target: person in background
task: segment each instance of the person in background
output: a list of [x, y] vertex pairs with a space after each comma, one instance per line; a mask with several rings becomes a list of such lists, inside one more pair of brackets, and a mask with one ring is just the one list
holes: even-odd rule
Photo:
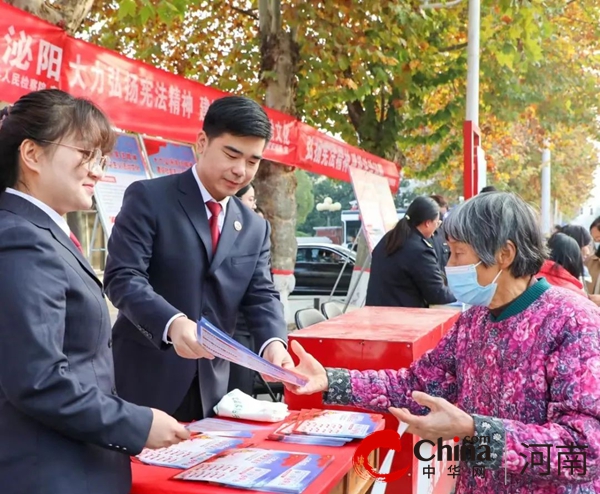
[[[294, 340], [291, 348], [300, 361], [295, 371], [310, 379], [304, 387], [289, 389], [298, 394], [324, 393], [323, 402], [330, 406], [352, 406], [381, 413], [389, 411], [408, 426], [407, 432], [436, 443], [440, 437], [444, 440], [487, 437], [488, 455], [476, 446], [479, 458], [460, 462], [455, 494], [590, 494], [600, 492], [600, 314], [592, 303], [570, 291], [553, 287], [544, 279], [535, 278], [547, 256], [536, 213], [521, 198], [509, 193], [492, 192], [479, 195], [454, 208], [445, 225], [452, 254], [446, 268], [449, 285], [458, 300], [472, 307], [461, 314], [456, 323], [436, 346], [405, 369], [355, 370], [324, 367]], [[566, 462], [576, 462], [579, 468], [565, 468]], [[473, 466], [485, 472], [479, 476]]]
[[101, 176], [116, 138], [105, 115], [89, 101], [73, 97], [59, 89], [31, 92], [0, 112], [0, 333], [2, 340], [0, 347], [0, 481], [2, 494], [128, 494], [131, 488], [130, 455], [137, 455], [144, 447], [157, 448], [169, 446], [189, 437], [187, 430], [162, 411], [132, 404], [119, 397], [115, 390], [109, 313], [101, 283], [83, 254], [78, 240], [71, 232], [63, 216], [70, 212], [91, 209], [94, 186]]
[[480, 193], [482, 193], [495, 192], [499, 190], [494, 186], [493, 186], [489, 185], [491, 186], [486, 186], [481, 189]]
[[594, 244], [594, 251], [585, 262], [585, 266], [588, 271], [590, 279], [586, 287], [591, 299], [600, 306], [600, 216], [594, 220], [590, 226], [590, 231]]
[[107, 295], [120, 312], [113, 329], [113, 348], [117, 389], [121, 395], [138, 404], [162, 408], [184, 423], [213, 415], [215, 406], [228, 391], [230, 362], [210, 355], [198, 340], [197, 320], [205, 318], [230, 336], [234, 333], [239, 312], [243, 313], [261, 356], [277, 366], [293, 368], [293, 362], [287, 351], [287, 327], [279, 294], [274, 285], [270, 267], [270, 225], [234, 196], [238, 191], [250, 183], [258, 171], [263, 153], [272, 135], [271, 123], [264, 109], [252, 99], [238, 96], [228, 96], [215, 100], [208, 109], [196, 144], [198, 160], [194, 167], [180, 174], [135, 182], [128, 187], [108, 242], [108, 256], [104, 277]]
[[565, 234], [559, 232], [552, 235], [548, 241], [548, 247], [550, 250], [550, 259], [545, 261], [538, 275], [543, 276], [551, 285], [569, 289], [583, 296], [586, 296], [581, 279], [583, 275], [583, 260], [580, 248], [576, 241]]
[[255, 190], [252, 184], [248, 184], [237, 192], [235, 196], [240, 199], [241, 202], [252, 210], [256, 211], [257, 207], [256, 203]]
[[577, 243], [580, 247], [584, 262], [584, 264], [593, 252], [593, 239], [589, 231], [585, 227], [578, 225], [568, 224], [561, 228], [560, 232], [565, 234], [573, 238]]
[[433, 245], [436, 253], [441, 272], [444, 273], [444, 269], [450, 255], [450, 250], [445, 237], [443, 226], [443, 220], [448, 212], [448, 203], [443, 196], [435, 194], [430, 196], [439, 206], [440, 214], [440, 226], [435, 231], [431, 239]]
[[587, 289], [588, 285], [591, 281], [591, 277], [585, 264], [593, 253], [593, 239], [589, 232], [583, 226], [577, 225], [569, 224], [561, 227], [561, 232], [573, 238], [579, 245], [583, 259], [584, 265], [584, 272], [581, 280], [587, 293]]
[[411, 307], [426, 307], [451, 303], [456, 300], [444, 282], [431, 238], [440, 223], [439, 216], [440, 211], [437, 203], [429, 197], [419, 196], [411, 203], [405, 215], [392, 230], [385, 234], [372, 253], [372, 260], [366, 298], [366, 306]]
[[255, 211], [258, 215], [260, 217], [263, 219], [265, 219], [265, 215], [263, 210], [260, 207], [256, 206]]

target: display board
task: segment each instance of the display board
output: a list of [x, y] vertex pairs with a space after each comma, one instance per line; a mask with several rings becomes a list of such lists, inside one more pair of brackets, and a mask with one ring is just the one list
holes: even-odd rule
[[151, 137], [143, 137], [142, 142], [145, 148], [150, 173], [153, 178], [173, 174], [181, 173], [187, 170], [196, 163], [196, 157], [192, 145]]
[[398, 220], [397, 212], [389, 185], [388, 181], [385, 177], [379, 176], [361, 169], [350, 167], [349, 172], [360, 212], [362, 224], [371, 253], [383, 236], [395, 226]]
[[98, 182], [95, 188], [95, 197], [98, 214], [107, 238], [110, 236], [115, 219], [121, 208], [125, 191], [127, 187], [136, 181], [149, 178], [147, 165], [140, 141], [136, 135], [117, 133], [118, 135], [114, 149], [110, 155], [111, 161], [101, 181]]

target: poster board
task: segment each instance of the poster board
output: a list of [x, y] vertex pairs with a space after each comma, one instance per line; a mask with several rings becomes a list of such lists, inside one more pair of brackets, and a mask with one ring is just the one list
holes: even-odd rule
[[[375, 247], [387, 232], [393, 228], [399, 220], [388, 180], [384, 177], [357, 168], [349, 167], [349, 172], [357, 201], [362, 225], [361, 230], [366, 239], [370, 254]], [[365, 302], [370, 274], [365, 264], [363, 268], [355, 266], [352, 275], [347, 303], [361, 308]]]
[[196, 163], [196, 158], [193, 145], [181, 143], [158, 138], [144, 136], [142, 140], [148, 159], [148, 165], [150, 174], [152, 178], [173, 174], [181, 173], [187, 170]]
[[117, 215], [121, 208], [125, 191], [127, 187], [136, 181], [149, 178], [146, 161], [139, 138], [135, 135], [126, 134], [121, 132], [117, 132], [117, 140], [114, 148], [110, 155], [111, 162], [105, 170], [103, 178], [95, 185], [95, 197], [98, 214], [107, 239], [109, 238]]
[[371, 253], [383, 236], [395, 226], [398, 220], [397, 213], [393, 198], [387, 178], [356, 168], [350, 167], [349, 171], [351, 178], [361, 217], [364, 233]]

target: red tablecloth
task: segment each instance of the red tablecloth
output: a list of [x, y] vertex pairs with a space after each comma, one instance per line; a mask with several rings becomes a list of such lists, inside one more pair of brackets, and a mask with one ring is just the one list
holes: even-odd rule
[[[269, 430], [256, 432], [252, 441], [254, 447], [276, 450], [334, 455], [333, 461], [309, 487], [303, 494], [328, 494], [352, 468], [352, 458], [360, 442], [356, 440], [341, 447], [309, 446], [277, 442], [265, 439], [270, 432]], [[170, 468], [158, 467], [141, 464], [137, 460], [133, 460], [132, 467], [133, 479], [132, 494], [220, 494], [243, 493], [247, 494], [260, 491], [243, 490], [212, 485], [201, 482], [175, 480], [171, 478], [182, 470]], [[273, 424], [274, 429], [280, 424]]]

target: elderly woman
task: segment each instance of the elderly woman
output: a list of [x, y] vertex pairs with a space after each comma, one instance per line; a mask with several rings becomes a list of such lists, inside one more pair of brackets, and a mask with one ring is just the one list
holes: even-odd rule
[[351, 405], [382, 412], [389, 409], [398, 419], [409, 424], [409, 432], [430, 440], [488, 436], [490, 450], [475, 462], [462, 462], [456, 488], [456, 493], [600, 493], [599, 460], [600, 436], [600, 312], [590, 301], [568, 290], [550, 286], [545, 279], [535, 279], [545, 258], [544, 246], [534, 212], [518, 197], [509, 193], [490, 192], [471, 199], [454, 210], [444, 225], [451, 250], [447, 271], [449, 285], [458, 300], [471, 306], [436, 347], [406, 369], [396, 370], [364, 371], [324, 368], [294, 340], [293, 348], [300, 361], [297, 370], [310, 379], [305, 386], [293, 390], [301, 395], [324, 391], [325, 403], [332, 405]]

